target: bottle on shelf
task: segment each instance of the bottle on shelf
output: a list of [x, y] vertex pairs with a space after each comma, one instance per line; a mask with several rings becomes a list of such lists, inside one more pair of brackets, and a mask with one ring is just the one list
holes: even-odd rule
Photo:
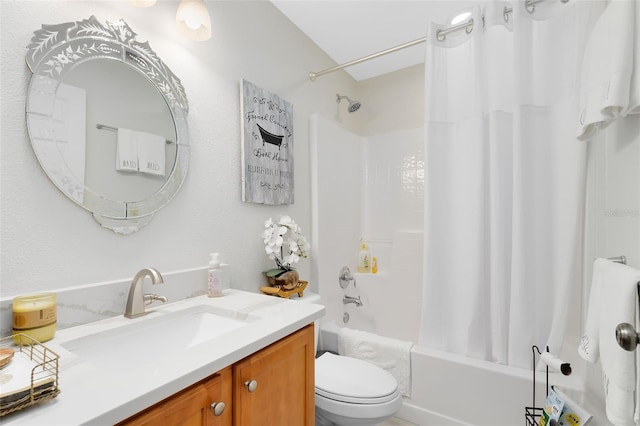
[[359, 251], [358, 260], [357, 271], [360, 273], [370, 273], [371, 269], [370, 254], [365, 243], [362, 243], [360, 253]]

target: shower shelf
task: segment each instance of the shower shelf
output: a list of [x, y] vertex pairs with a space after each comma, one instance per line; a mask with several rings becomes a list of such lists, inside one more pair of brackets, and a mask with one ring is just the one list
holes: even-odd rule
[[[540, 418], [544, 409], [540, 407], [536, 407], [536, 351], [540, 356], [541, 353], [538, 347], [534, 345], [532, 348], [532, 381], [533, 385], [532, 396], [532, 405], [529, 407], [525, 407], [525, 418], [527, 426], [538, 426]], [[547, 364], [546, 369], [546, 394], [548, 397], [549, 389], [549, 368]], [[549, 347], [547, 346], [545, 351], [549, 352]]]

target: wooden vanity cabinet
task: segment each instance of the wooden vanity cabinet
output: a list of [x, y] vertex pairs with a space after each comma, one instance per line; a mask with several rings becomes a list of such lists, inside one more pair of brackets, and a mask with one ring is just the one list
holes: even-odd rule
[[[284, 425], [313, 426], [315, 417], [314, 368], [314, 326], [311, 324], [232, 365], [118, 424], [118, 426], [164, 425], [199, 426], [253, 426], [280, 426]], [[212, 404], [224, 402], [224, 410], [216, 416]]]
[[314, 326], [310, 325], [240, 361], [233, 366], [233, 409], [234, 425], [251, 426], [280, 426], [284, 425], [311, 426], [315, 425], [315, 395], [314, 372], [315, 353]]
[[[232, 367], [228, 367], [215, 374], [166, 399], [119, 424], [129, 426], [156, 425], [209, 426], [233, 426], [232, 407]], [[217, 405], [223, 402], [223, 406]]]

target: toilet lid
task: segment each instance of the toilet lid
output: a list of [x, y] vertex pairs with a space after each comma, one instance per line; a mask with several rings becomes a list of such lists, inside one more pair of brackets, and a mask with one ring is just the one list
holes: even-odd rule
[[379, 403], [393, 400], [397, 395], [397, 381], [391, 373], [368, 362], [350, 357], [340, 356], [327, 352], [316, 359], [315, 368], [315, 380], [316, 394], [339, 401], [361, 403]]

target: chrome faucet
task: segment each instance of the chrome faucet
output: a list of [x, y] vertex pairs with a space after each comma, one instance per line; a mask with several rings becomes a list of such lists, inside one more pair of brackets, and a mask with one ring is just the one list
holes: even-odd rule
[[163, 303], [167, 301], [166, 297], [153, 294], [143, 294], [143, 286], [144, 280], [147, 276], [151, 278], [152, 284], [163, 283], [163, 278], [159, 271], [153, 268], [144, 268], [137, 273], [133, 279], [130, 289], [126, 305], [124, 316], [127, 318], [135, 318], [145, 314], [145, 306], [154, 302], [152, 301], [159, 300], [163, 302]]
[[343, 295], [343, 304], [348, 304], [352, 303], [359, 307], [362, 306], [363, 306], [360, 296], [356, 297], [353, 297], [345, 295], [344, 297]]

